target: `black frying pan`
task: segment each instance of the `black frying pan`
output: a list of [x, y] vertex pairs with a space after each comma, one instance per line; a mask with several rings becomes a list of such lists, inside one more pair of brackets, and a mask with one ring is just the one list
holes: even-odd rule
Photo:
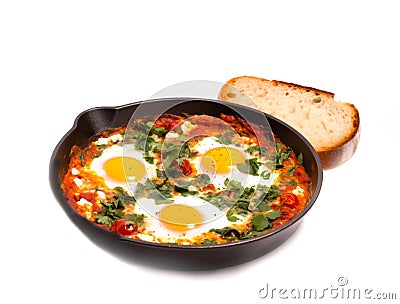
[[[192, 98], [165, 98], [138, 102], [116, 107], [100, 107], [86, 110], [77, 117], [72, 128], [67, 132], [54, 149], [50, 162], [49, 175], [51, 187], [56, 198], [71, 220], [89, 239], [102, 248], [125, 260], [156, 267], [173, 269], [190, 270], [213, 269], [226, 267], [252, 260], [263, 255], [279, 246], [291, 236], [298, 227], [303, 217], [313, 205], [320, 191], [322, 183], [322, 169], [318, 155], [309, 142], [297, 131], [285, 123], [267, 114], [242, 106], [215, 100]], [[241, 116], [253, 123], [262, 123], [266, 118], [273, 132], [286, 144], [297, 153], [303, 153], [303, 164], [312, 181], [312, 197], [305, 209], [296, 217], [288, 223], [264, 235], [232, 243], [217, 245], [188, 246], [169, 244], [159, 244], [130, 239], [101, 228], [82, 217], [71, 207], [63, 195], [60, 185], [69, 163], [68, 156], [72, 146], [76, 144], [82, 146], [87, 145], [90, 137], [107, 128], [120, 126], [128, 123], [135, 111], [144, 109], [149, 114], [158, 113], [165, 108], [167, 113], [176, 114], [205, 114], [217, 117], [222, 113], [229, 115]]]

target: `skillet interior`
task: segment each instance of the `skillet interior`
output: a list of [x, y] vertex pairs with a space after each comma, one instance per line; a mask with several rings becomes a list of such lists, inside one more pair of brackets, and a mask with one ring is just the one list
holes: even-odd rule
[[[74, 224], [94, 243], [122, 259], [151, 266], [165, 268], [194, 270], [227, 267], [254, 259], [267, 253], [280, 245], [292, 235], [298, 227], [304, 214], [312, 207], [319, 193], [322, 183], [322, 168], [317, 154], [309, 142], [295, 130], [281, 121], [264, 113], [242, 106], [220, 101], [188, 98], [167, 98], [139, 102], [118, 107], [102, 107], [90, 109], [82, 113], [77, 117], [71, 130], [63, 137], [55, 148], [50, 163], [50, 183], [54, 194], [60, 204]], [[176, 114], [205, 114], [217, 117], [222, 113], [229, 115], [237, 115], [243, 113], [244, 117], [254, 123], [264, 123], [266, 117], [274, 133], [297, 153], [302, 152], [304, 157], [304, 166], [312, 181], [312, 197], [308, 205], [297, 217], [287, 224], [273, 231], [262, 236], [234, 243], [220, 245], [198, 246], [187, 246], [149, 243], [123, 237], [103, 229], [91, 223], [77, 213], [68, 203], [64, 197], [60, 188], [61, 181], [66, 171], [69, 161], [68, 155], [73, 145], [85, 146], [93, 135], [107, 128], [120, 126], [128, 123], [132, 116], [139, 108], [149, 113], [160, 113], [160, 106], [168, 109], [167, 113]]]

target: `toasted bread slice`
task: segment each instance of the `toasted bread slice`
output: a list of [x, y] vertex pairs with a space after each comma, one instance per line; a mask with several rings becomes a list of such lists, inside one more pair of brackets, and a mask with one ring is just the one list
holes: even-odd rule
[[360, 121], [358, 111], [353, 104], [336, 101], [333, 93], [286, 82], [264, 79], [251, 76], [241, 76], [229, 80], [220, 90], [218, 97], [222, 100], [258, 108], [258, 109], [282, 120], [296, 129], [308, 139], [318, 153], [324, 169], [333, 168], [348, 160], [355, 153], [359, 140], [360, 134], [359, 129]]

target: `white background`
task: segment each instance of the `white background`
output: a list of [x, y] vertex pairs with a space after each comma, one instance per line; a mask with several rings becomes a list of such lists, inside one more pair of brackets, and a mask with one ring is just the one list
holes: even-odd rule
[[[268, 303], [273, 299], [259, 299], [257, 291], [269, 284], [270, 288], [334, 288], [340, 276], [347, 277], [350, 288], [370, 288], [376, 291], [393, 292], [400, 298], [399, 223], [400, 212], [398, 130], [400, 103], [398, 89], [400, 62], [399, 32], [400, 24], [396, 1], [196, 1], [0, 1], [0, 22], [1, 182], [1, 224], [0, 295], [2, 303], [184, 303], [195, 301], [220, 303]], [[92, 243], [70, 221], [52, 194], [48, 179], [48, 165], [53, 148], [68, 130], [79, 113], [94, 106], [119, 105], [145, 99], [164, 88], [183, 81], [209, 80], [222, 82], [239, 75], [250, 75], [292, 82], [334, 92], [339, 99], [351, 102], [359, 109], [361, 120], [361, 141], [354, 157], [339, 168], [324, 172], [324, 184], [317, 202], [304, 219], [297, 233], [283, 245], [265, 256], [244, 264], [214, 271], [188, 272], [160, 269], [121, 260]], [[344, 300], [326, 298], [315, 302], [349, 303]], [[282, 303], [305, 302], [296, 300], [281, 300]]]

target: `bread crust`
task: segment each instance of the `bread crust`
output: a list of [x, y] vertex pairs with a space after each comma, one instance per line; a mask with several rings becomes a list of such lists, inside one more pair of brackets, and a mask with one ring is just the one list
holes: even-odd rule
[[[292, 83], [283, 81], [275, 80], [268, 80], [266, 79], [253, 76], [241, 76], [233, 78], [226, 82], [226, 84], [235, 87], [234, 84], [237, 80], [243, 79], [241, 78], [255, 79], [262, 82], [271, 83], [275, 85], [279, 85], [292, 89], [297, 89], [308, 92], [308, 91], [312, 91], [316, 93], [318, 94], [316, 95], [325, 95], [326, 97], [334, 99], [335, 94], [330, 92], [310, 87]], [[225, 85], [221, 90], [222, 93], [225, 87]]]
[[[350, 133], [342, 137], [340, 141], [327, 148], [316, 149], [321, 161], [324, 170], [331, 169], [341, 165], [353, 156], [357, 148], [360, 138], [360, 119], [358, 110], [353, 104], [347, 103], [341, 103], [351, 108], [349, 112], [353, 113], [352, 122], [353, 127]], [[228, 95], [230, 87], [236, 87], [235, 83], [244, 79], [254, 80], [271, 85], [284, 87], [285, 89], [306, 92], [311, 92], [318, 96], [324, 97], [332, 100], [339, 103], [339, 101], [334, 100], [334, 93], [310, 87], [287, 82], [275, 80], [269, 80], [253, 76], [240, 76], [228, 80], [219, 92], [219, 99], [232, 102]], [[240, 92], [245, 93], [246, 90], [239, 90]]]
[[360, 139], [361, 129], [359, 125], [353, 137], [349, 138], [346, 142], [342, 144], [325, 151], [317, 151], [318, 154], [321, 161], [322, 166], [324, 170], [332, 169], [339, 166], [349, 160], [353, 156], [356, 151]]

